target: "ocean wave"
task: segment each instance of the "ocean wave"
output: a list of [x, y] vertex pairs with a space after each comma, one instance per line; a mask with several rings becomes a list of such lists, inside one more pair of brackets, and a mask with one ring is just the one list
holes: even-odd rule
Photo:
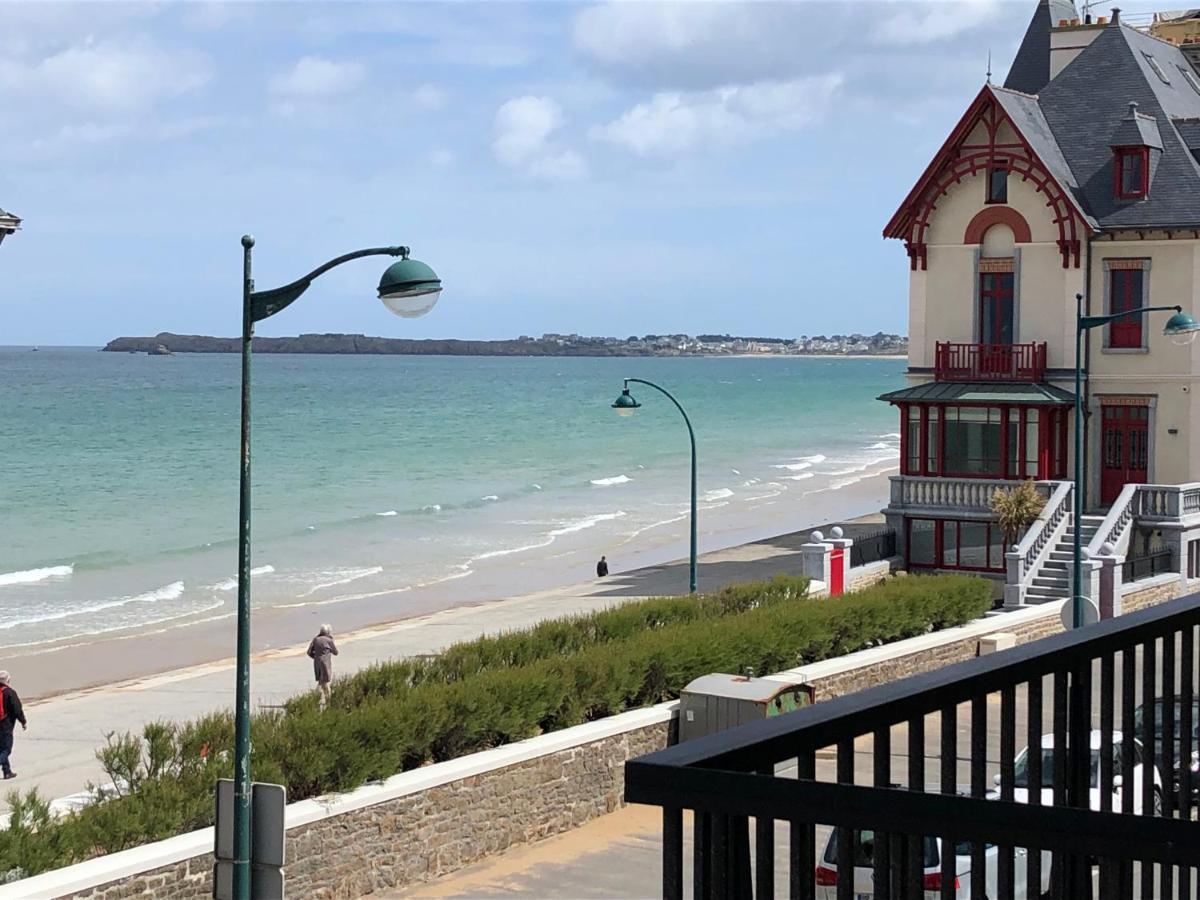
[[707, 491], [701, 498], [703, 502], [709, 503], [729, 498], [735, 494], [731, 489], [724, 488]]
[[439, 504], [431, 504], [422, 507], [421, 510], [423, 512], [439, 512], [442, 510], [442, 506]]
[[742, 473], [738, 470], [734, 468], [731, 468], [731, 473], [735, 475], [739, 475], [739, 477]]
[[376, 516], [381, 517], [393, 517], [398, 515], [398, 510], [391, 510], [380, 512], [375, 513]]
[[795, 463], [772, 465], [772, 468], [781, 470], [796, 471], [802, 471], [809, 468], [813, 465], [813, 462], [797, 462]]
[[375, 566], [373, 567], [344, 569], [327, 571], [319, 574], [319, 577], [328, 577], [333, 576], [332, 580], [318, 582], [301, 596], [309, 596], [321, 590], [328, 588], [350, 583], [357, 580], [379, 574], [383, 572], [383, 566]]
[[533, 485], [532, 483], [532, 488], [537, 491], [539, 491], [543, 490], [542, 486], [540, 484], [534, 483]]
[[890, 439], [896, 441], [901, 440], [901, 433], [885, 433], [877, 435], [877, 437], [885, 439]]
[[784, 476], [787, 480], [798, 481], [809, 479], [814, 477], [814, 473], [807, 472], [794, 475]]
[[31, 584], [54, 578], [63, 578], [71, 576], [74, 570], [74, 565], [62, 565], [5, 573], [0, 573], [0, 586]]
[[624, 517], [626, 513], [621, 509], [613, 513], [596, 514], [562, 524], [561, 526], [548, 532], [548, 536], [555, 537], [588, 529], [602, 522]]
[[121, 607], [134, 603], [154, 603], [177, 599], [183, 595], [185, 588], [184, 582], [178, 581], [148, 592], [109, 600], [83, 607], [27, 616], [0, 624], [0, 630], [6, 630], [20, 626], [67, 619]]
[[489, 502], [498, 501], [499, 499], [498, 495], [487, 495], [481, 498], [482, 501]]
[[[37, 652], [54, 652], [88, 646], [93, 641], [81, 641], [80, 638], [102, 637], [117, 632], [134, 630], [187, 618], [217, 609], [224, 605], [224, 601], [217, 601], [206, 606], [130, 624], [119, 624], [104, 628], [75, 632], [71, 634], [41, 640], [18, 643], [6, 644], [6, 649], [32, 647], [51, 644], [55, 641], [72, 640], [78, 642], [47, 647]], [[138, 631], [134, 634], [120, 636], [120, 639], [161, 634], [180, 628], [234, 617], [235, 613], [230, 613], [182, 622], [175, 626], [152, 631]]]
[[632, 479], [626, 475], [621, 475], [591, 480], [590, 483], [595, 486], [610, 486], [632, 482]]
[[759, 483], [761, 479], [757, 478], [750, 478], [742, 483], [742, 487], [748, 487]]
[[[206, 588], [208, 590], [221, 592], [230, 591], [236, 589], [238, 585], [238, 578], [234, 576], [223, 580]], [[273, 573], [276, 571], [273, 565], [268, 564], [256, 568], [252, 568], [250, 572], [251, 576], [260, 576]]]
[[812, 464], [817, 464], [825, 462], [828, 458], [823, 454], [815, 454], [815, 455], [796, 457], [791, 459], [795, 462], [806, 462]]
[[878, 442], [867, 447], [868, 450], [898, 450], [897, 444], [891, 443]]

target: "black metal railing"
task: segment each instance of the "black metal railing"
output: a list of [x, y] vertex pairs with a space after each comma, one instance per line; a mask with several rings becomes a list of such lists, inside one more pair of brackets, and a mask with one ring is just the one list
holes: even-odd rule
[[896, 530], [889, 528], [866, 534], [860, 537], [855, 537], [854, 542], [851, 546], [851, 567], [857, 567], [896, 556], [897, 548]]
[[626, 763], [626, 800], [663, 807], [663, 897], [680, 899], [688, 888], [698, 898], [791, 896], [803, 900], [834, 900], [985, 897], [995, 900], [1049, 897], [1056, 900], [1192, 898], [1200, 864], [1200, 823], [1192, 821], [1198, 777], [1193, 771], [1200, 595], [1194, 596], [849, 695], [667, 748]]
[[1177, 571], [1174, 566], [1173, 553], [1170, 548], [1165, 548], [1138, 556], [1131, 556], [1126, 558], [1122, 565], [1122, 576], [1123, 582], [1128, 583], [1150, 578], [1159, 575]]

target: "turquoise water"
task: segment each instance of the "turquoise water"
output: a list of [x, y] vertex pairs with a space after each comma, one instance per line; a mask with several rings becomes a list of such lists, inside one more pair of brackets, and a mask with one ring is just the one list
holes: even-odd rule
[[[686, 533], [687, 435], [676, 409], [649, 388], [633, 389], [645, 408], [626, 420], [608, 409], [626, 375], [655, 380], [673, 391], [692, 417], [697, 437], [704, 534], [789, 514], [816, 493], [838, 490], [893, 464], [897, 454], [896, 413], [873, 398], [903, 384], [901, 360], [751, 359], [562, 359], [260, 355], [254, 361], [254, 551], [256, 607], [326, 604], [457, 580], [464, 596], [489, 567], [535, 566], [541, 574], [574, 575], [600, 554], [674, 543]], [[171, 627], [229, 613], [235, 598], [239, 359], [230, 355], [145, 356], [59, 348], [0, 348], [0, 431], [4, 450], [0, 500], [0, 636], [11, 648], [132, 628]]]

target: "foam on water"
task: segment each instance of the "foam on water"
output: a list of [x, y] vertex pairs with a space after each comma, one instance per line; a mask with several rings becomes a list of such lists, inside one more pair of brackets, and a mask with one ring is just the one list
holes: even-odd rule
[[393, 517], [398, 515], [398, 511], [394, 509], [381, 512], [378, 512], [374, 515], [381, 517]]
[[731, 489], [725, 488], [707, 491], [701, 498], [705, 503], [710, 503], [729, 498], [735, 495]]
[[609, 486], [623, 484], [633, 481], [629, 476], [623, 474], [615, 476], [591, 480], [590, 484], [597, 486]]
[[80, 607], [57, 610], [50, 612], [30, 614], [0, 623], [0, 630], [8, 630], [19, 626], [68, 619], [126, 606], [133, 603], [153, 603], [178, 599], [183, 595], [185, 588], [184, 582], [177, 581], [154, 590], [130, 596], [115, 598]]
[[74, 565], [61, 565], [0, 574], [0, 586], [32, 584], [51, 579], [61, 579], [73, 575]]

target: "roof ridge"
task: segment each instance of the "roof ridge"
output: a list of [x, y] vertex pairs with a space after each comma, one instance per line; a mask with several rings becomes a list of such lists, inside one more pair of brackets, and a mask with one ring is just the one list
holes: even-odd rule
[[1038, 94], [1033, 94], [1005, 86], [988, 83], [993, 90], [1001, 91], [1030, 99], [1036, 100], [1040, 99]]

